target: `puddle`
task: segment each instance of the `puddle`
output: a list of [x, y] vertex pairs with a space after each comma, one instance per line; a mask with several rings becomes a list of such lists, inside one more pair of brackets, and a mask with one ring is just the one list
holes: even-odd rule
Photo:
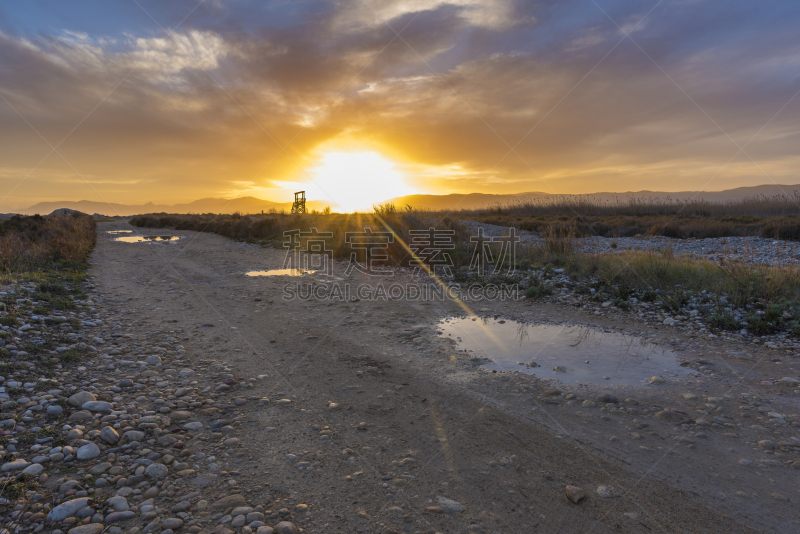
[[302, 269], [296, 268], [292, 268], [290, 269], [279, 269], [263, 271], [251, 271], [246, 273], [247, 276], [301, 276], [305, 274], [312, 274], [316, 271], [307, 271]]
[[111, 230], [113, 231], [108, 231], [105, 233], [112, 234], [116, 234], [131, 233], [134, 231], [130, 230]]
[[129, 243], [148, 242], [152, 242], [173, 241], [180, 239], [180, 236], [125, 236], [113, 239], [117, 241]]
[[638, 337], [606, 332], [587, 327], [556, 325], [527, 325], [513, 321], [455, 318], [442, 321], [439, 326], [444, 336], [456, 340], [456, 348], [466, 357], [490, 370], [503, 371], [519, 371], [545, 378], [552, 378], [567, 384], [622, 385], [643, 385], [653, 376], [668, 378], [687, 375], [690, 371], [679, 366], [679, 359], [673, 352]]

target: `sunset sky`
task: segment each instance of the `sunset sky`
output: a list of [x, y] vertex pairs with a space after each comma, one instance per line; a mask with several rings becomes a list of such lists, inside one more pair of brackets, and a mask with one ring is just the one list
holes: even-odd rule
[[346, 207], [354, 194], [366, 203], [409, 193], [469, 193], [721, 190], [746, 185], [800, 183], [800, 45], [800, 1], [636, 0], [517, 1], [509, 0], [366, 0], [253, 2], [222, 0], [36, 2], [28, 0], [0, 5], [0, 213], [48, 200], [91, 200], [127, 203], [191, 201], [200, 198], [250, 196], [285, 202], [294, 190], [307, 189], [310, 197]]

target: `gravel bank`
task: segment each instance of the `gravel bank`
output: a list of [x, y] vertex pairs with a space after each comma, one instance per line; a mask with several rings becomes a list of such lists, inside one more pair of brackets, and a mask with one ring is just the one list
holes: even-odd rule
[[[714, 261], [735, 260], [756, 264], [787, 265], [800, 265], [800, 243], [791, 241], [775, 240], [756, 237], [732, 237], [701, 239], [677, 239], [660, 236], [651, 236], [620, 238], [597, 237], [574, 238], [575, 250], [582, 253], [600, 253], [629, 250], [665, 250], [671, 248], [675, 254], [689, 255]], [[485, 235], [498, 236], [509, 235], [510, 228], [470, 221], [462, 221], [473, 235], [477, 235], [478, 229], [483, 228]], [[532, 232], [518, 231], [522, 243], [533, 246], [542, 242], [541, 238]]]

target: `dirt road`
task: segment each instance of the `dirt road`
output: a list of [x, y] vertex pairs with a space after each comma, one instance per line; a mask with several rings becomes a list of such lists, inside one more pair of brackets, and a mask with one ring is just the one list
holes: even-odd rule
[[[453, 344], [435, 332], [440, 319], [466, 313], [454, 302], [395, 301], [283, 300], [285, 284], [325, 283], [325, 277], [247, 277], [247, 271], [282, 268], [284, 252], [242, 244], [208, 233], [135, 229], [122, 222], [100, 224], [98, 244], [91, 263], [98, 290], [134, 328], [174, 334], [185, 347], [187, 362], [222, 361], [232, 365], [244, 384], [242, 392], [231, 391], [227, 415], [242, 429], [239, 446], [231, 451], [225, 467], [248, 492], [249, 498], [276, 509], [308, 504], [308, 512], [297, 517], [295, 524], [310, 532], [797, 532], [799, 527], [797, 471], [789, 467], [800, 443], [782, 442], [795, 435], [796, 396], [768, 393], [759, 382], [774, 373], [770, 365], [724, 359], [725, 343], [682, 338], [677, 334], [595, 316], [579, 309], [526, 302], [481, 302], [470, 306], [481, 317], [502, 317], [516, 320], [581, 323], [607, 329], [624, 328], [652, 339], [673, 339], [686, 348], [681, 356], [719, 361], [714, 377], [694, 377], [657, 386], [620, 388], [561, 386], [522, 373], [487, 373], [454, 351]], [[742, 414], [736, 400], [746, 390], [767, 401], [771, 411], [789, 414], [785, 425], [760, 431]], [[109, 230], [132, 230], [137, 234], [182, 236], [175, 242], [130, 243], [114, 242]], [[335, 265], [334, 275], [341, 284], [378, 283], [374, 277], [344, 274], [344, 265]], [[583, 488], [588, 496], [576, 504], [564, 497], [567, 485]], [[269, 403], [232, 404], [237, 397], [268, 398]], [[775, 442], [774, 451], [756, 445], [762, 439]], [[613, 394], [618, 402], [598, 402], [602, 394]], [[698, 408], [709, 414], [709, 420], [699, 424]], [[224, 483], [207, 489], [224, 495]], [[221, 377], [208, 377], [211, 386], [221, 383]], [[407, 274], [388, 282], [412, 281]], [[756, 461], [765, 456], [774, 463]]]

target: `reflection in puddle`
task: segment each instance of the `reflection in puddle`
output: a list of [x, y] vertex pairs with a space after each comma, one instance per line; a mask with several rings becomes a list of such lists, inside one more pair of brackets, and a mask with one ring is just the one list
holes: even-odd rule
[[105, 233], [112, 234], [116, 234], [131, 233], [134, 231], [130, 230], [110, 230], [112, 231], [108, 231]]
[[307, 271], [302, 269], [296, 268], [292, 268], [290, 269], [279, 269], [263, 271], [251, 271], [246, 273], [247, 276], [301, 276], [305, 274], [312, 274], [316, 271]]
[[586, 327], [557, 325], [527, 325], [513, 321], [503, 321], [466, 318], [456, 318], [443, 321], [439, 324], [444, 336], [457, 341], [456, 348], [467, 352], [469, 358], [487, 369], [499, 371], [519, 371], [545, 378], [552, 378], [568, 384], [623, 385], [638, 385], [649, 382], [652, 376], [672, 377], [687, 374], [687, 370], [679, 366], [678, 359], [674, 353], [638, 337], [606, 332]]
[[174, 241], [180, 239], [180, 236], [125, 236], [117, 238], [113, 239], [116, 241], [131, 243], [144, 242], [153, 242], [170, 241]]

